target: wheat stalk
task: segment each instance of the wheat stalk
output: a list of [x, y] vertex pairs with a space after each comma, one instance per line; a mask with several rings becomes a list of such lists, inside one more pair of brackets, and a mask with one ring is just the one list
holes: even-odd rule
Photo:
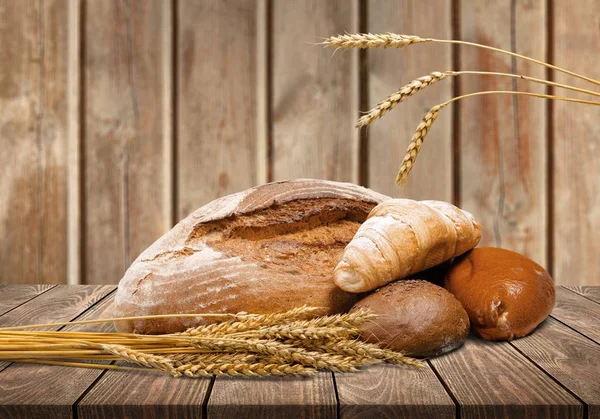
[[[74, 367], [136, 370], [149, 370], [166, 372], [175, 377], [227, 376], [277, 376], [290, 375], [307, 376], [314, 375], [318, 369], [347, 372], [356, 371], [358, 367], [383, 362], [410, 363], [409, 359], [398, 353], [393, 352], [382, 354], [369, 347], [360, 346], [357, 340], [359, 326], [375, 318], [373, 314], [364, 310], [349, 313], [311, 318], [318, 309], [303, 307], [283, 313], [257, 315], [245, 313], [218, 315], [230, 319], [219, 324], [189, 329], [185, 333], [160, 335], [144, 335], [117, 333], [75, 332], [0, 330], [0, 359]], [[120, 360], [139, 365], [146, 368], [123, 367], [114, 365], [87, 363], [83, 360], [93, 361], [104, 360]]]
[[456, 97], [445, 102], [434, 106], [423, 118], [421, 122], [418, 126], [412, 138], [397, 175], [396, 180], [396, 184], [404, 184], [414, 164], [423, 142], [433, 123], [436, 119], [440, 110], [453, 102], [471, 97], [494, 94], [499, 94], [525, 96], [577, 103], [599, 106], [600, 102], [573, 98], [528, 92], [512, 91], [483, 91], [481, 92], [476, 92]]
[[358, 120], [356, 124], [356, 128], [362, 128], [370, 124], [383, 116], [399, 104], [415, 94], [437, 82], [445, 79], [450, 76], [469, 75], [498, 76], [503, 77], [516, 78], [536, 83], [565, 89], [595, 96], [600, 96], [600, 92], [597, 92], [568, 85], [518, 74], [497, 72], [477, 71], [451, 71], [437, 72], [437, 71], [413, 80], [385, 99], [381, 101]]
[[378, 359], [366, 358], [360, 357], [360, 358], [336, 354], [309, 351], [304, 348], [294, 346], [280, 342], [271, 340], [262, 340], [248, 339], [244, 340], [236, 339], [224, 339], [220, 340], [216, 339], [199, 338], [193, 342], [200, 347], [204, 348], [252, 352], [278, 358], [287, 361], [313, 367], [319, 369], [324, 369], [343, 372], [356, 371], [357, 366], [365, 365], [380, 362]]
[[287, 322], [314, 317], [316, 312], [322, 309], [314, 307], [303, 306], [281, 313], [275, 313], [256, 315], [257, 314], [240, 313], [236, 314], [233, 319], [228, 321], [190, 328], [184, 332], [173, 334], [179, 336], [188, 336], [230, 334], [251, 330], [266, 326], [275, 325]]
[[519, 54], [498, 48], [472, 42], [456, 40], [450, 40], [430, 38], [424, 38], [413, 35], [406, 35], [390, 33], [377, 34], [365, 33], [349, 34], [328, 37], [322, 44], [328, 46], [344, 49], [359, 48], [363, 49], [368, 48], [387, 48], [391, 47], [400, 48], [414, 44], [429, 42], [447, 44], [456, 44], [475, 47], [484, 49], [507, 55], [528, 61], [581, 79], [596, 85], [600, 85], [600, 81], [548, 63]]

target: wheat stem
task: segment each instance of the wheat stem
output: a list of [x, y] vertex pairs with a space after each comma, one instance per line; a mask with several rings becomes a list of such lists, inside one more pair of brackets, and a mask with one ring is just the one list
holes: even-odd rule
[[456, 101], [472, 97], [495, 94], [525, 96], [577, 103], [593, 105], [597, 106], [600, 105], [600, 101], [593, 101], [581, 99], [530, 92], [510, 91], [481, 91], [467, 94], [455, 97], [443, 103], [434, 106], [424, 117], [414, 133], [397, 175], [396, 180], [396, 184], [404, 184], [414, 164], [423, 142], [438, 114], [441, 109]]
[[414, 44], [427, 42], [451, 44], [457, 44], [476, 47], [504, 54], [528, 61], [572, 76], [589, 82], [596, 85], [600, 85], [600, 81], [594, 79], [554, 65], [503, 49], [466, 41], [429, 38], [423, 38], [413, 35], [405, 35], [389, 33], [381, 34], [350, 34], [334, 36], [326, 39], [323, 43], [325, 45], [343, 49], [358, 48], [390, 48], [388, 47], [400, 48]]
[[408, 84], [402, 87], [384, 100], [379, 102], [375, 107], [370, 110], [357, 121], [356, 127], [361, 128], [367, 126], [383, 116], [399, 104], [416, 93], [437, 82], [451, 76], [468, 75], [477, 75], [496, 76], [516, 78], [536, 83], [565, 89], [600, 97], [600, 92], [597, 92], [572, 86], [518, 74], [497, 72], [477, 71], [451, 71], [433, 72], [428, 75], [415, 79]]

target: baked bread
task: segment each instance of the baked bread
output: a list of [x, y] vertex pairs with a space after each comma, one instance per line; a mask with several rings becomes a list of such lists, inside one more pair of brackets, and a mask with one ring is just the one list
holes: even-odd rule
[[425, 357], [436, 356], [454, 349], [464, 342], [469, 332], [469, 318], [459, 301], [451, 294], [443, 288], [426, 281], [409, 279], [394, 282], [379, 289], [356, 303], [352, 310], [362, 308], [369, 309], [380, 317], [363, 325], [360, 330], [362, 339], [416, 357]]
[[369, 291], [382, 286], [394, 280], [405, 278], [415, 273], [428, 269], [463, 253], [477, 245], [481, 237], [481, 228], [471, 214], [445, 202], [439, 201], [417, 201], [406, 199], [393, 199], [380, 204], [371, 211], [367, 220], [359, 229], [356, 235], [345, 249], [342, 259], [335, 269], [334, 275], [335, 283], [343, 290], [357, 293]]
[[[333, 269], [339, 261], [344, 248], [375, 205], [389, 198], [368, 189], [351, 184], [317, 180], [292, 180], [263, 185], [213, 201], [188, 216], [141, 254], [126, 272], [119, 284], [114, 309], [116, 317], [181, 313], [235, 313], [243, 311], [261, 313], [285, 311], [305, 304], [324, 308], [323, 314], [346, 312], [356, 302], [357, 296], [343, 291], [333, 284]], [[117, 331], [152, 334], [177, 332], [210, 321], [196, 318], [171, 318], [116, 322]]]
[[555, 288], [553, 279], [544, 268], [525, 256], [505, 249], [488, 247], [474, 249], [455, 261], [445, 280], [445, 287], [463, 304], [470, 318], [473, 331], [483, 339], [492, 340], [509, 340], [529, 334], [550, 314], [555, 302]]

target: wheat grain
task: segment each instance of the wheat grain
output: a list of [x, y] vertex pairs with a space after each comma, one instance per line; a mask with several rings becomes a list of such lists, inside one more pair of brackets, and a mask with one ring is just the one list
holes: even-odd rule
[[403, 35], [391, 33], [379, 34], [362, 33], [358, 34], [348, 34], [333, 36], [326, 39], [322, 45], [344, 49], [357, 48], [365, 49], [366, 48], [401, 48], [415, 43], [430, 42], [431, 39], [422, 38], [414, 35]]
[[240, 313], [236, 314], [232, 320], [191, 328], [183, 332], [174, 334], [180, 336], [197, 336], [222, 335], [235, 333], [255, 329], [266, 326], [275, 325], [287, 322], [314, 317], [316, 312], [322, 309], [319, 308], [306, 306], [302, 306], [280, 313], [274, 313], [257, 315], [257, 314]]
[[458, 72], [450, 71], [444, 72], [433, 72], [430, 74], [416, 79], [404, 86], [384, 100], [378, 103], [374, 108], [370, 110], [358, 120], [356, 127], [359, 128], [365, 127], [383, 116], [397, 105], [413, 95], [429, 86], [450, 76], [456, 75]]
[[354, 358], [350, 356], [310, 351], [302, 348], [271, 340], [261, 340], [249, 339], [245, 340], [237, 339], [212, 339], [200, 338], [194, 340], [194, 344], [198, 345], [198, 347], [231, 351], [236, 351], [241, 350], [280, 358], [288, 362], [292, 362], [316, 368], [342, 372], [355, 371], [357, 366], [380, 362], [376, 359], [372, 359]]
[[122, 345], [103, 344], [99, 345], [101, 349], [126, 361], [152, 368], [154, 368], [170, 372], [172, 371], [174, 366], [173, 361], [166, 357], [140, 352]]
[[408, 175], [413, 167], [423, 142], [431, 127], [431, 126], [436, 119], [440, 110], [447, 105], [436, 105], [424, 116], [421, 122], [418, 126], [412, 138], [396, 178], [396, 183], [401, 184], [405, 183]]

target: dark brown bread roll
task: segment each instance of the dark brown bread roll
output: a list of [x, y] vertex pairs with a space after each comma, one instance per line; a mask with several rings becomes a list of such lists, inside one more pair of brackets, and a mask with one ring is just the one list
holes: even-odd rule
[[400, 280], [380, 288], [355, 304], [352, 310], [363, 308], [371, 310], [380, 317], [361, 327], [361, 335], [364, 340], [417, 357], [436, 356], [454, 349], [463, 343], [469, 332], [469, 317], [457, 299], [443, 288], [423, 280]]
[[[339, 289], [333, 282], [333, 271], [340, 259], [344, 249], [374, 206], [389, 198], [366, 188], [346, 183], [304, 179], [266, 184], [215, 200], [192, 213], [141, 254], [127, 271], [119, 284], [115, 299], [114, 317], [181, 313], [236, 313], [242, 311], [254, 313], [282, 312], [305, 304], [324, 308], [323, 314], [345, 313], [358, 300], [358, 296]], [[206, 322], [196, 318], [170, 318], [146, 320], [122, 321], [115, 323], [118, 331], [153, 334], [179, 332]]]
[[529, 334], [548, 316], [554, 306], [555, 298], [554, 281], [544, 268], [525, 256], [505, 249], [489, 247], [487, 248], [477, 248], [456, 259], [445, 281], [445, 287], [463, 304], [470, 318], [473, 331], [482, 338], [488, 340], [509, 340]]

